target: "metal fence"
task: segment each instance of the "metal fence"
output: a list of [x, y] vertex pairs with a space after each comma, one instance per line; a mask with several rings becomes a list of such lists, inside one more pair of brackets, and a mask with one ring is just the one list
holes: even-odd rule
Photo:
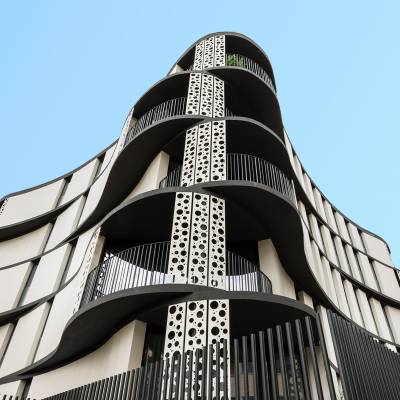
[[[232, 53], [228, 53], [225, 57], [225, 66], [230, 66], [243, 68], [248, 70], [252, 72], [264, 81], [272, 91], [276, 94], [276, 90], [274, 84], [272, 80], [264, 69], [256, 62], [252, 59], [243, 55], [239, 54]], [[192, 63], [187, 69], [188, 71], [194, 70], [194, 66]]]
[[[162, 120], [175, 116], [186, 115], [186, 109], [187, 97], [180, 97], [165, 101], [154, 107], [145, 113], [140, 117], [138, 119], [129, 130], [126, 137], [124, 145], [126, 145], [132, 140], [136, 137], [145, 129], [155, 123]], [[225, 116], [230, 117], [234, 116], [233, 112], [229, 108], [225, 107]]]
[[250, 58], [239, 54], [226, 54], [225, 65], [228, 66], [238, 67], [246, 69], [252, 72], [264, 81], [273, 92], [276, 93], [274, 85], [271, 79], [265, 70], [256, 62]]
[[187, 97], [180, 97], [178, 98], [170, 99], [154, 107], [141, 116], [136, 122], [129, 130], [126, 137], [125, 141], [125, 145], [133, 139], [141, 132], [146, 128], [151, 125], [158, 121], [171, 117], [179, 115], [185, 115], [186, 111], [186, 107]]
[[[296, 204], [296, 199], [294, 189], [292, 183], [281, 170], [274, 165], [261, 158], [246, 154], [230, 153], [227, 156], [227, 180], [241, 180], [257, 182], [267, 186], [275, 190], [289, 199], [292, 203]], [[175, 186], [180, 186], [182, 167], [180, 166], [173, 170], [160, 182], [159, 187], [161, 188]]]
[[169, 358], [153, 363], [146, 364], [140, 368], [104, 379], [49, 397], [44, 400], [168, 400], [274, 400], [283, 399], [287, 400], [336, 399], [326, 348], [319, 320], [308, 317], [275, 326], [260, 332], [232, 340], [230, 346], [226, 340], [215, 344], [182, 354], [176, 353]]
[[[107, 258], [90, 272], [87, 279], [81, 302], [81, 306], [106, 295], [127, 289], [146, 286], [174, 283], [174, 276], [168, 273], [168, 263], [170, 242], [158, 242], [129, 248]], [[272, 289], [270, 280], [260, 271], [258, 266], [250, 261], [232, 252], [227, 251], [226, 258], [226, 267], [225, 288], [229, 291], [250, 291], [270, 293]]]
[[329, 311], [328, 315], [337, 356], [339, 369], [342, 377], [345, 399], [366, 400], [380, 399], [385, 400], [398, 400], [400, 397], [400, 354], [394, 351], [389, 349], [372, 337], [365, 331], [358, 327], [353, 323]]

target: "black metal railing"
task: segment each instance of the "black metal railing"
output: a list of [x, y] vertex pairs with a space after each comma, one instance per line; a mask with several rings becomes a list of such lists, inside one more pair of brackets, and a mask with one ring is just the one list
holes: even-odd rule
[[[243, 400], [278, 399], [297, 400], [314, 398], [336, 400], [338, 395], [334, 387], [324, 337], [319, 320], [306, 317], [274, 326], [266, 330], [231, 340], [230, 345], [226, 339], [211, 345], [182, 353], [177, 352], [164, 360], [148, 363], [139, 368], [122, 373], [61, 393], [48, 397], [42, 400], [96, 400], [100, 399], [139, 400]], [[396, 383], [388, 382], [393, 388]], [[383, 397], [390, 399], [398, 397]]]
[[174, 282], [173, 276], [167, 273], [170, 242], [158, 242], [154, 243], [141, 245], [129, 248], [107, 258], [90, 272], [87, 279], [81, 302], [81, 306], [106, 295], [131, 288], [170, 283]]
[[281, 170], [274, 165], [261, 158], [245, 154], [232, 153], [227, 155], [227, 176], [228, 180], [242, 180], [256, 182], [267, 186], [277, 191], [295, 203], [295, 196], [293, 186], [291, 182]]
[[161, 180], [159, 184], [159, 188], [173, 187], [180, 186], [181, 177], [182, 171], [182, 166], [178, 166], [167, 174], [165, 178]]
[[[227, 180], [241, 180], [257, 182], [267, 186], [275, 190], [283, 195], [295, 204], [296, 200], [294, 189], [292, 183], [281, 170], [272, 164], [261, 158], [245, 154], [229, 153], [227, 156]], [[164, 179], [160, 181], [159, 187], [162, 188], [174, 186], [180, 186], [182, 167], [180, 166], [169, 173]]]
[[247, 291], [267, 293], [272, 293], [272, 285], [269, 279], [259, 268], [256, 264], [245, 258], [235, 253], [228, 251], [227, 253], [226, 268], [226, 290], [231, 291]]
[[[225, 66], [229, 66], [243, 68], [248, 70], [252, 72], [264, 81], [272, 91], [276, 94], [276, 89], [274, 84], [272, 80], [269, 76], [267, 72], [256, 62], [252, 59], [243, 55], [239, 54], [231, 53], [225, 54]], [[192, 64], [186, 69], [190, 71], [194, 69], [194, 65]]]
[[252, 59], [248, 57], [238, 54], [226, 54], [225, 62], [226, 66], [231, 66], [243, 68], [248, 70], [252, 72], [262, 79], [275, 94], [276, 90], [274, 86], [273, 82], [265, 70], [256, 62]]
[[340, 373], [342, 380], [344, 392], [344, 398], [349, 399], [361, 399], [365, 400], [380, 399], [385, 399], [396, 400], [400, 398], [400, 354], [388, 348], [355, 324], [328, 310], [328, 317]]
[[125, 145], [135, 138], [136, 136], [146, 128], [151, 125], [158, 121], [171, 117], [179, 115], [185, 115], [187, 98], [185, 97], [180, 97], [178, 98], [171, 99], [159, 104], [148, 111], [140, 117], [138, 119], [134, 125], [130, 128], [127, 134], [125, 141]]
[[[186, 109], [187, 97], [180, 97], [178, 98], [170, 99], [154, 107], [148, 111], [140, 117], [138, 119], [129, 130], [126, 137], [125, 141], [125, 145], [127, 144], [137, 136], [145, 129], [155, 123], [162, 120], [172, 117], [177, 116], [186, 115]], [[229, 108], [225, 107], [225, 116], [234, 116], [233, 112]]]
[[[131, 247], [107, 258], [90, 272], [87, 279], [81, 302], [81, 306], [109, 294], [132, 288], [155, 285], [171, 284], [175, 282], [174, 276], [168, 273], [168, 263], [170, 242], [158, 242]], [[250, 291], [268, 293], [272, 293], [272, 285], [267, 276], [259, 270], [258, 266], [250, 261], [232, 252], [227, 251], [226, 264], [225, 289], [229, 291]]]

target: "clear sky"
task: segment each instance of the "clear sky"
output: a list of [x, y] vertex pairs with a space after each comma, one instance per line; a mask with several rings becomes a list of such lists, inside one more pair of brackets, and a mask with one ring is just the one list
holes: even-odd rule
[[0, 165], [0, 196], [38, 184], [66, 173], [100, 151], [117, 138], [128, 110], [151, 85], [164, 76], [183, 51], [202, 35], [217, 31], [238, 31], [251, 37], [268, 53], [273, 65], [285, 127], [305, 167], [319, 187], [338, 208], [360, 225], [382, 236], [389, 242], [396, 265], [400, 265], [399, 205], [400, 189], [399, 145], [400, 85], [400, 1], [341, 1], [300, 0], [260, 1], [106, 1], [96, 0], [74, 1], [26, 1], [3, 2], [0, 9], [0, 122], [1, 126]]

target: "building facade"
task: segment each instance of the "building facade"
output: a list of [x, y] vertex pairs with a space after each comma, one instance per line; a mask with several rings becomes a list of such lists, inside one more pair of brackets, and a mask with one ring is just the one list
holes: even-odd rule
[[331, 204], [304, 170], [283, 126], [272, 67], [266, 54], [251, 40], [241, 34], [226, 32], [208, 35], [189, 47], [169, 72], [139, 99], [127, 116], [120, 137], [105, 150], [74, 171], [45, 184], [7, 196], [0, 201], [0, 393], [6, 398], [62, 399], [400, 399], [400, 277], [384, 240], [354, 223]]

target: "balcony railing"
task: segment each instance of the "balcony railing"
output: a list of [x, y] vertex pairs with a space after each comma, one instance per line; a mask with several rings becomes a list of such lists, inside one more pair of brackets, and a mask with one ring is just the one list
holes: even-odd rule
[[295, 204], [295, 195], [292, 183], [281, 170], [274, 165], [261, 158], [245, 154], [232, 153], [227, 155], [227, 172], [228, 180], [242, 180], [256, 182], [272, 188], [283, 195]]
[[[238, 67], [246, 69], [250, 71], [256, 75], [264, 81], [272, 91], [276, 94], [276, 90], [274, 84], [272, 80], [264, 69], [256, 62], [252, 59], [243, 55], [239, 54], [228, 53], [225, 57], [225, 65], [227, 66]], [[192, 63], [188, 68], [189, 71], [194, 69], [194, 65]]]
[[[175, 116], [186, 115], [186, 107], [187, 97], [180, 97], [178, 98], [170, 99], [154, 107], [138, 118], [136, 122], [129, 130], [126, 137], [125, 141], [125, 145], [127, 144], [137, 136], [145, 129], [155, 123], [162, 120]], [[226, 107], [225, 110], [225, 116], [235, 116], [230, 109]]]
[[125, 144], [129, 143], [132, 140], [142, 131], [149, 126], [153, 124], [158, 121], [171, 117], [179, 115], [185, 115], [186, 109], [186, 105], [187, 97], [180, 97], [178, 98], [170, 99], [156, 106], [148, 111], [139, 118], [133, 126], [129, 130], [125, 142]]
[[180, 186], [181, 177], [182, 171], [182, 166], [178, 166], [167, 174], [167, 176], [161, 180], [159, 184], [159, 188], [173, 187]]
[[[291, 181], [277, 167], [263, 159], [251, 155], [234, 153], [229, 153], [227, 156], [227, 180], [242, 180], [260, 183], [269, 187], [282, 194], [292, 202], [295, 203], [295, 193]], [[180, 186], [182, 167], [180, 166], [173, 170], [160, 182], [159, 187], [162, 188], [176, 186]]]
[[274, 85], [271, 79], [265, 70], [256, 62], [250, 58], [239, 54], [227, 54], [225, 62], [226, 66], [230, 66], [239, 67], [246, 69], [252, 72], [264, 81], [275, 94], [276, 92]]
[[[139, 287], [174, 283], [174, 276], [168, 273], [168, 263], [170, 242], [160, 242], [136, 246], [122, 251], [112, 256], [107, 258], [90, 272], [87, 279], [81, 302], [81, 306], [106, 295], [128, 289]], [[261, 272], [256, 264], [234, 253], [227, 251], [227, 259], [225, 283], [225, 289], [229, 291], [245, 291], [271, 293], [272, 289], [271, 283], [267, 276]]]

